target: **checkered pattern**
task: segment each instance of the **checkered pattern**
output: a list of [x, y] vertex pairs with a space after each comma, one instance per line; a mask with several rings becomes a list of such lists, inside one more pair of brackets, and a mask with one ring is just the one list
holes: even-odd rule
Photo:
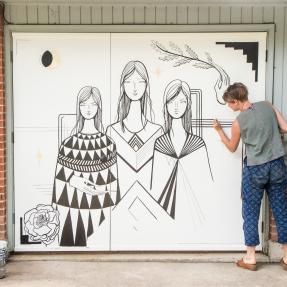
[[244, 222], [243, 227], [245, 239], [245, 246], [255, 246], [259, 244], [258, 226], [258, 222], [260, 211], [261, 201], [263, 196], [264, 190], [266, 190], [271, 208], [275, 218], [278, 234], [278, 243], [287, 244], [287, 197], [286, 195], [287, 179], [286, 167], [282, 156], [281, 158], [259, 165], [251, 166], [247, 166], [245, 159], [244, 166], [242, 184], [242, 214]]

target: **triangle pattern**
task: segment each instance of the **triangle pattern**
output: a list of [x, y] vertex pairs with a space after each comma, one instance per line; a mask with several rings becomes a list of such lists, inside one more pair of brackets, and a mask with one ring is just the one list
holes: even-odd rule
[[65, 146], [72, 149], [73, 147], [73, 137], [70, 137], [66, 143], [65, 142]]
[[105, 218], [105, 216], [102, 209], [101, 212], [101, 217], [100, 215], [99, 225], [101, 225], [101, 224], [104, 220]]
[[89, 214], [88, 225], [87, 236], [87, 237], [91, 236], [93, 234], [94, 230], [93, 229], [93, 225], [90, 211]]
[[70, 209], [69, 211], [66, 218], [64, 226], [62, 233], [60, 244], [60, 246], [74, 246], [74, 241], [71, 217], [70, 213]]
[[84, 158], [84, 160], [92, 161], [92, 159], [87, 151]]
[[80, 151], [79, 151], [76, 157], [77, 160], [82, 160], [82, 157]]
[[94, 146], [93, 146], [91, 141], [90, 141], [88, 146], [88, 150], [94, 150]]
[[65, 185], [61, 195], [59, 199], [57, 204], [64, 206], [69, 207], [69, 202], [67, 190], [67, 186]]
[[75, 188], [74, 192], [71, 204], [71, 207], [74, 208], [78, 209], [79, 207], [78, 198], [76, 189]]
[[108, 192], [105, 194], [104, 205], [103, 203], [103, 208], [109, 207], [114, 205], [114, 204], [111, 197], [110, 198], [110, 194]]
[[82, 218], [81, 213], [82, 212], [78, 211], [78, 217], [77, 226], [75, 242], [75, 246], [86, 246], [86, 238], [84, 224]]
[[90, 209], [98, 209], [102, 208], [102, 207], [99, 200], [98, 196], [92, 196], [92, 200], [91, 202]]
[[74, 149], [78, 149], [79, 150], [80, 149], [79, 146], [78, 140], [77, 140], [74, 145], [73, 148]]
[[56, 179], [58, 179], [66, 182], [65, 171], [64, 173], [64, 168], [62, 167], [56, 176]]
[[89, 207], [87, 199], [86, 193], [83, 193], [82, 200], [81, 199], [80, 209], [89, 209]]
[[99, 171], [98, 176], [96, 182], [97, 185], [105, 185], [106, 184], [100, 172]]
[[108, 184], [116, 180], [116, 178], [113, 174], [109, 168], [108, 173], [107, 180], [106, 184]]

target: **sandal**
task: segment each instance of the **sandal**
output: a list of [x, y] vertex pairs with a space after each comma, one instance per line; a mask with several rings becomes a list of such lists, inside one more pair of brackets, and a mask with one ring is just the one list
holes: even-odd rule
[[238, 267], [252, 271], [256, 271], [257, 270], [257, 266], [256, 263], [254, 264], [245, 263], [243, 260], [243, 257], [242, 259], [237, 261], [236, 264]]
[[283, 257], [280, 262], [280, 266], [281, 265], [283, 269], [287, 271], [287, 264], [284, 262]]

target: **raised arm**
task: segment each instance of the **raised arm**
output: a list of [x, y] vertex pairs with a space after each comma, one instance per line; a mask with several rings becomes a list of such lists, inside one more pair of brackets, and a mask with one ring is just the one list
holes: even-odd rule
[[226, 135], [221, 126], [218, 120], [214, 120], [213, 126], [218, 133], [221, 139], [221, 140], [228, 150], [232, 152], [232, 153], [236, 151], [240, 141], [240, 129], [238, 121], [235, 120], [232, 125], [231, 132], [231, 139]]

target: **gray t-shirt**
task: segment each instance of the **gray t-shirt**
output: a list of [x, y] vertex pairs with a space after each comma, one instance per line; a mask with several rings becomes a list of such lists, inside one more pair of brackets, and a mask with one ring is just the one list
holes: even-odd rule
[[265, 101], [261, 101], [253, 104], [250, 108], [241, 112], [237, 117], [238, 122], [240, 127], [241, 136], [242, 140], [246, 147], [247, 165], [249, 166], [262, 164], [278, 158], [284, 155], [284, 150], [278, 125], [276, 114], [271, 105]]

